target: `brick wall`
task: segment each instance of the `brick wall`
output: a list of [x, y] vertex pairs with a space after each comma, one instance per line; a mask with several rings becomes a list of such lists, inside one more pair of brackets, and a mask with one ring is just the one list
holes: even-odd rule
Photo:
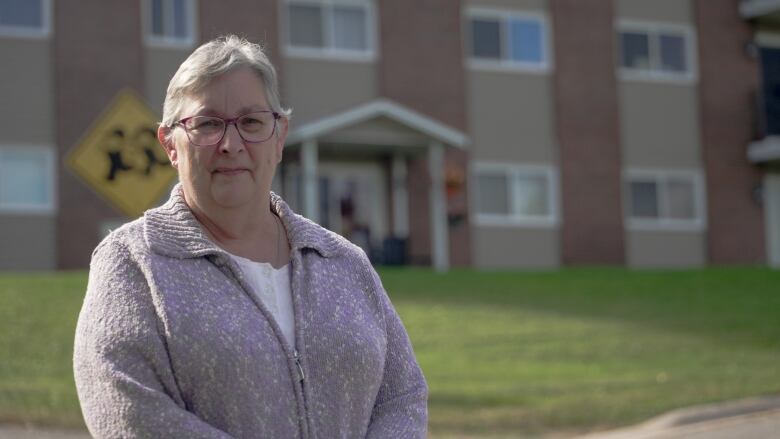
[[[144, 59], [142, 46], [140, 2], [107, 2], [100, 0], [59, 0], [53, 3], [53, 63], [55, 83], [56, 137], [60, 163], [103, 110], [121, 89], [128, 87], [142, 95], [144, 88]], [[87, 268], [93, 250], [101, 238], [100, 223], [107, 219], [122, 218], [123, 215], [97, 196], [87, 185], [66, 168], [60, 168], [57, 187], [59, 210], [57, 221], [57, 264], [60, 269]]]
[[755, 93], [759, 86], [759, 62], [746, 54], [746, 45], [753, 39], [749, 23], [738, 15], [738, 0], [694, 0], [698, 43], [701, 133], [706, 178], [708, 231], [707, 236], [709, 262], [713, 264], [731, 264], [764, 263], [766, 257], [763, 209], [752, 199], [751, 194], [761, 182], [761, 171], [749, 163], [746, 156], [747, 147], [752, 138]]
[[561, 254], [565, 265], [620, 265], [624, 263], [624, 239], [621, 200], [621, 156], [618, 101], [615, 74], [615, 43], [613, 19], [614, 14], [612, 1], [585, 2], [578, 0], [550, 0], [555, 60], [554, 73], [554, 95], [557, 136], [559, 140], [562, 205]]

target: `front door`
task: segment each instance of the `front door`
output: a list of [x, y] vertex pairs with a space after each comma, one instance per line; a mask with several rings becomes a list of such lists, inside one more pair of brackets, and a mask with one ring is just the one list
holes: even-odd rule
[[320, 221], [323, 226], [340, 234], [359, 246], [372, 258], [380, 251], [383, 240], [388, 236], [388, 203], [386, 170], [377, 162], [333, 162], [323, 161], [318, 164], [320, 209], [319, 214]]

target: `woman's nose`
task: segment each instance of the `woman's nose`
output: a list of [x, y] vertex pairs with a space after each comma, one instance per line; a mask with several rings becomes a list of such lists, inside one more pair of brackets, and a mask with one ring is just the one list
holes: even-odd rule
[[226, 131], [223, 137], [222, 141], [219, 145], [219, 152], [226, 154], [241, 152], [244, 148], [244, 142], [235, 124], [230, 124], [226, 127]]

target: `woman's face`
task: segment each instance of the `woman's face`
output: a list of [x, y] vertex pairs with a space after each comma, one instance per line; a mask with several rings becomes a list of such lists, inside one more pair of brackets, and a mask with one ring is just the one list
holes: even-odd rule
[[[214, 146], [199, 146], [192, 144], [181, 126], [174, 127], [170, 142], [163, 142], [172, 164], [177, 168], [188, 202], [194, 203], [202, 210], [237, 208], [261, 202], [270, 190], [276, 166], [281, 160], [283, 147], [287, 132], [287, 120], [283, 118], [277, 121], [275, 133], [267, 140], [257, 143], [246, 142], [240, 136], [235, 125], [229, 125], [221, 141]], [[186, 98], [182, 110], [182, 118], [197, 116], [217, 116], [227, 120], [258, 110], [270, 110], [263, 83], [253, 71], [247, 68], [240, 68], [213, 79], [202, 91]]]

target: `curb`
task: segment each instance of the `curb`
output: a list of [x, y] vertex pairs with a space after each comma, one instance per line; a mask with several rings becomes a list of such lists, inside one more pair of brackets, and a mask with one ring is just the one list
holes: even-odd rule
[[729, 417], [745, 415], [771, 410], [780, 409], [780, 395], [776, 396], [757, 397], [734, 401], [697, 406], [675, 410], [651, 419], [639, 425], [644, 428], [661, 429], [674, 427], [696, 423], [710, 421]]
[[714, 424], [718, 421], [766, 413], [775, 416], [780, 415], [780, 394], [771, 396], [756, 397], [721, 403], [709, 404], [674, 410], [650, 419], [637, 425], [610, 431], [595, 432], [582, 436], [577, 437], [577, 439], [613, 439], [636, 438], [640, 433], [644, 436], [689, 426], [702, 425], [709, 423]]

